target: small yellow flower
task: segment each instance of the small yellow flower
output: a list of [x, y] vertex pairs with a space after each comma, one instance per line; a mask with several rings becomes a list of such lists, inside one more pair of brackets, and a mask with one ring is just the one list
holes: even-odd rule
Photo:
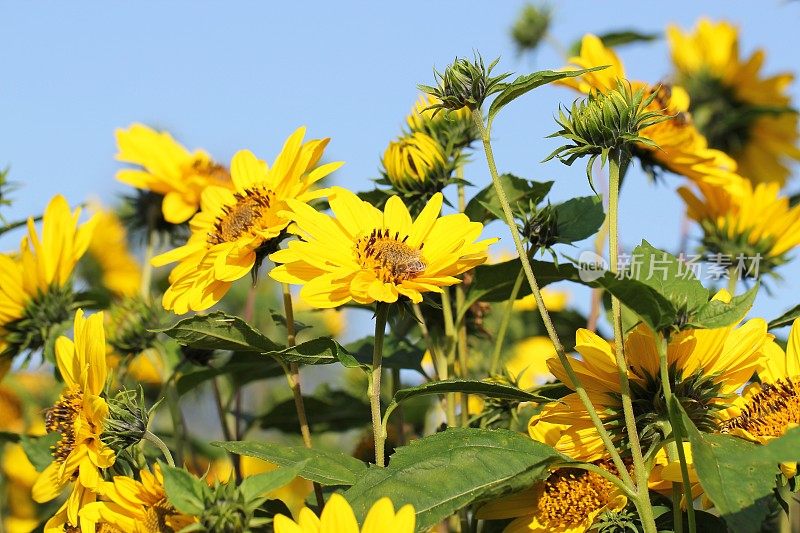
[[298, 128], [288, 139], [271, 168], [248, 150], [239, 151], [232, 157], [231, 170], [235, 190], [214, 186], [205, 189], [202, 196], [202, 210], [189, 222], [193, 233], [186, 244], [154, 258], [152, 264], [159, 267], [179, 260], [170, 275], [170, 285], [162, 299], [163, 307], [178, 314], [205, 310], [218, 302], [227, 292], [233, 282], [249, 274], [263, 249], [286, 230], [289, 220], [284, 214], [288, 207], [287, 202], [305, 202], [324, 196], [325, 190], [310, 190], [314, 184], [341, 166], [340, 161], [317, 166], [330, 139], [314, 140], [303, 143], [306, 128]]
[[[551, 312], [560, 312], [565, 309], [569, 300], [569, 292], [555, 289], [543, 288], [541, 293], [546, 309]], [[537, 309], [537, 304], [534, 296], [530, 294], [514, 302], [513, 307], [514, 311], [533, 311]]]
[[103, 287], [118, 296], [133, 296], [139, 292], [141, 277], [141, 269], [138, 262], [129, 249], [125, 229], [118, 217], [113, 211], [104, 209], [99, 205], [94, 207], [96, 224], [88, 250], [88, 254], [99, 264]]
[[59, 371], [65, 383], [65, 388], [58, 401], [47, 413], [47, 430], [61, 433], [61, 438], [53, 449], [54, 460], [40, 475], [32, 489], [33, 498], [38, 502], [46, 502], [55, 498], [72, 482], [73, 487], [62, 511], [53, 519], [56, 523], [65, 517], [67, 523], [77, 527], [79, 523], [78, 511], [85, 505], [94, 500], [96, 490], [102, 480], [100, 469], [108, 468], [114, 463], [115, 455], [100, 439], [108, 413], [108, 405], [100, 395], [104, 388], [107, 377], [105, 337], [102, 312], [85, 319], [82, 310], [77, 310], [74, 323], [74, 341], [62, 336], [56, 340], [56, 358]]
[[389, 181], [399, 190], [412, 189], [433, 181], [437, 175], [441, 174], [445, 165], [445, 157], [441, 145], [433, 138], [423, 132], [416, 132], [389, 143], [383, 157], [383, 165]]
[[704, 232], [703, 244], [709, 251], [726, 255], [734, 261], [740, 256], [749, 260], [757, 256], [758, 264], [748, 264], [742, 266], [757, 268], [760, 273], [765, 273], [786, 261], [785, 254], [800, 244], [800, 206], [790, 206], [789, 198], [780, 194], [780, 185], [774, 182], [754, 184], [746, 180], [736, 191], [698, 182], [699, 196], [686, 186], [678, 189], [687, 206], [687, 216], [700, 224]]
[[181, 514], [168, 502], [164, 488], [164, 481], [159, 465], [154, 465], [152, 474], [149, 470], [140, 470], [140, 481], [123, 476], [115, 476], [112, 482], [103, 482], [98, 488], [102, 500], [87, 504], [80, 512], [81, 520], [99, 526], [98, 531], [106, 531], [103, 526], [112, 526], [113, 531], [122, 531], [132, 533], [155, 533], [176, 532], [196, 522], [196, 518]]
[[309, 305], [322, 308], [338, 307], [352, 300], [364, 304], [375, 302], [395, 302], [403, 295], [415, 303], [422, 302], [422, 292], [441, 292], [443, 287], [459, 283], [458, 275], [486, 261], [488, 246], [497, 239], [476, 241], [482, 230], [482, 224], [470, 221], [463, 213], [438, 217], [444, 200], [440, 192], [435, 194], [414, 222], [400, 197], [390, 197], [382, 212], [346, 189], [333, 187], [329, 200], [335, 218], [317, 211], [302, 202], [289, 201], [292, 218], [302, 239], [290, 241], [287, 248], [272, 254], [270, 258], [281, 265], [271, 271], [270, 276], [281, 282], [303, 285], [300, 295]]
[[390, 499], [386, 497], [379, 499], [370, 509], [360, 529], [352, 509], [344, 497], [336, 493], [330, 497], [319, 518], [309, 508], [303, 508], [299, 514], [299, 520], [295, 522], [283, 515], [276, 515], [274, 523], [275, 533], [382, 533], [386, 532], [399, 533], [413, 533], [415, 529], [415, 515], [414, 508], [409, 504], [402, 507], [395, 513], [394, 507]]
[[[273, 491], [266, 495], [270, 499], [276, 499], [282, 501], [287, 507], [294, 517], [298, 517], [300, 512], [305, 506], [305, 502], [308, 497], [313, 491], [313, 486], [311, 482], [300, 477], [296, 477], [286, 485]], [[247, 477], [266, 472], [270, 472], [279, 468], [278, 465], [272, 463], [248, 456], [241, 456], [241, 468], [243, 477]]]
[[232, 189], [231, 179], [228, 170], [214, 161], [207, 153], [201, 150], [191, 152], [175, 141], [169, 133], [157, 131], [138, 123], [130, 126], [127, 130], [119, 129], [115, 132], [118, 147], [117, 160], [142, 167], [138, 169], [125, 169], [118, 171], [116, 177], [119, 181], [140, 189], [152, 191], [163, 196], [162, 210], [165, 221], [175, 224], [182, 223], [190, 219], [200, 206], [202, 192], [209, 186], [214, 186]]
[[763, 78], [760, 72], [765, 60], [765, 52], [759, 48], [747, 59], [740, 57], [738, 29], [730, 23], [700, 19], [693, 31], [685, 32], [673, 25], [666, 28], [677, 80], [687, 89], [692, 99], [691, 110], [700, 129], [704, 132], [712, 147], [725, 151], [736, 159], [740, 174], [756, 182], [775, 181], [782, 185], [790, 174], [789, 159], [800, 160], [798, 121], [797, 113], [792, 110], [788, 89], [794, 75], [786, 72]]
[[[722, 151], [709, 148], [707, 140], [693, 125], [689, 112], [689, 96], [681, 86], [655, 86], [639, 81], [631, 81], [633, 91], [643, 88], [650, 94], [656, 90], [656, 97], [650, 105], [650, 110], [674, 117], [643, 129], [639, 135], [655, 142], [657, 148], [640, 145], [641, 155], [677, 174], [682, 175], [695, 181], [709, 182], [733, 187], [743, 179], [736, 174], [736, 163]], [[596, 67], [606, 65], [610, 67], [556, 82], [571, 87], [587, 94], [594, 90], [604, 93], [615, 89], [619, 80], [627, 79], [623, 64], [613, 50], [606, 47], [598, 37], [588, 34], [583, 37], [580, 55], [569, 59], [570, 69]]]

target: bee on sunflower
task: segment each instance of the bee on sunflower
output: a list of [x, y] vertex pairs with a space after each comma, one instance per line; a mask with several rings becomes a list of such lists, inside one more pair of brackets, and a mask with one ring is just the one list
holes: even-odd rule
[[707, 138], [710, 146], [728, 153], [737, 161], [740, 174], [755, 182], [776, 182], [782, 185], [791, 173], [788, 167], [790, 160], [800, 160], [798, 121], [797, 113], [792, 108], [788, 88], [794, 77], [791, 73], [782, 73], [766, 78], [760, 72], [765, 60], [765, 51], [758, 49], [747, 60], [740, 56], [738, 28], [727, 22], [715, 22], [701, 18], [692, 31], [685, 32], [673, 24], [666, 29], [673, 63], [675, 81], [685, 88], [691, 98], [689, 107], [697, 127]]
[[275, 517], [274, 525], [276, 533], [377, 533], [387, 531], [398, 533], [412, 533], [415, 529], [416, 519], [414, 509], [410, 504], [405, 505], [396, 511], [390, 499], [386, 497], [382, 498], [375, 502], [368, 512], [361, 529], [353, 511], [346, 499], [338, 493], [334, 493], [327, 502], [319, 518], [307, 506], [300, 510], [297, 522], [285, 516], [280, 514]]
[[[630, 81], [632, 91], [643, 90], [647, 98], [647, 110], [669, 116], [669, 120], [658, 121], [642, 129], [638, 134], [649, 143], [636, 143], [636, 154], [646, 168], [661, 167], [673, 173], [684, 176], [694, 181], [709, 182], [733, 188], [741, 179], [736, 173], [736, 162], [722, 151], [709, 147], [707, 141], [694, 125], [689, 110], [690, 103], [688, 93], [680, 86], [654, 85], [639, 81]], [[615, 90], [620, 80], [627, 80], [624, 65], [613, 50], [605, 46], [598, 36], [586, 34], [581, 41], [580, 55], [570, 58], [568, 70], [585, 69], [607, 65], [607, 68], [590, 72], [577, 77], [569, 77], [556, 82], [587, 94], [597, 91], [604, 93]]]
[[290, 221], [285, 214], [291, 202], [305, 203], [322, 197], [327, 193], [324, 189], [312, 190], [313, 185], [340, 167], [344, 163], [338, 162], [319, 165], [329, 139], [314, 140], [303, 143], [306, 128], [298, 128], [287, 140], [271, 168], [248, 150], [237, 151], [232, 160], [231, 173], [235, 189], [231, 190], [225, 187], [209, 186], [202, 193], [202, 209], [191, 220], [192, 235], [186, 244], [153, 258], [153, 266], [162, 266], [179, 261], [169, 276], [170, 286], [164, 294], [162, 301], [164, 308], [179, 314], [207, 309], [217, 303], [228, 291], [232, 283], [257, 269], [265, 255], [276, 248], [285, 234]]
[[76, 265], [89, 246], [97, 219], [93, 218], [83, 224], [79, 224], [81, 208], [72, 212], [65, 198], [58, 194], [49, 203], [43, 214], [41, 238], [35, 227], [33, 218], [29, 218], [27, 224], [27, 234], [23, 237], [19, 252], [15, 254], [0, 254], [0, 333], [3, 339], [0, 343], [0, 378], [8, 367], [12, 358], [21, 353], [32, 352], [46, 347], [48, 338], [59, 333], [75, 307], [71, 281]]

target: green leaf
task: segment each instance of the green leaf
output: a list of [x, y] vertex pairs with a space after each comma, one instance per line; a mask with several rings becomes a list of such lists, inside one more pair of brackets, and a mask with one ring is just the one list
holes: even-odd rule
[[[644, 33], [633, 30], [620, 30], [597, 35], [606, 47], [613, 47], [628, 44], [642, 42], [650, 42], [659, 39], [660, 35], [657, 33]], [[569, 56], [576, 56], [580, 54], [581, 46], [581, 40], [577, 40], [569, 47]]]
[[402, 389], [396, 392], [392, 401], [393, 404], [418, 396], [455, 392], [471, 394], [476, 394], [493, 398], [526, 402], [549, 402], [550, 399], [524, 390], [512, 385], [477, 380], [461, 379], [450, 379], [441, 381], [425, 383], [419, 386]]
[[605, 69], [607, 65], [594, 67], [589, 69], [579, 69], [571, 71], [561, 71], [561, 72], [546, 70], [520, 76], [506, 85], [504, 89], [495, 97], [489, 108], [487, 121], [489, 128], [498, 112], [505, 106], [517, 98], [538, 87], [566, 78], [579, 76], [589, 72]]
[[619, 299], [621, 303], [634, 313], [646, 324], [655, 331], [659, 331], [674, 324], [677, 318], [677, 311], [666, 298], [650, 286], [634, 279], [618, 278], [613, 274], [609, 273], [596, 280], [595, 284], [604, 288], [613, 296]]
[[415, 507], [418, 531], [425, 531], [460, 509], [478, 500], [521, 489], [548, 475], [548, 466], [558, 460], [569, 460], [553, 449], [522, 434], [507, 430], [491, 430], [472, 428], [454, 428], [418, 440], [398, 449], [392, 456], [386, 468], [370, 468], [345, 494], [357, 517], [362, 520], [373, 503], [384, 495], [390, 497], [397, 508], [409, 503]]
[[[329, 390], [325, 386], [322, 391], [317, 391], [313, 397], [304, 397], [304, 401], [309, 423], [312, 433], [332, 431], [342, 432], [355, 428], [363, 427], [370, 419], [370, 405], [360, 398], [356, 398], [346, 392], [338, 390]], [[276, 405], [264, 415], [258, 416], [261, 421], [260, 425], [261, 429], [276, 429], [286, 433], [299, 433], [299, 427], [294, 399], [289, 399]]]
[[277, 361], [261, 354], [249, 352], [235, 352], [225, 363], [218, 367], [204, 367], [180, 375], [177, 381], [177, 390], [179, 395], [183, 395], [199, 386], [203, 383], [221, 375], [229, 375], [234, 384], [238, 387], [254, 381], [275, 377], [283, 375], [283, 369]]
[[[520, 205], [527, 209], [530, 204], [537, 204], [541, 202], [551, 189], [553, 182], [537, 182], [524, 179], [511, 174], [502, 174], [499, 179], [508, 198], [509, 203], [513, 208]], [[501, 213], [501, 206], [493, 184], [489, 184], [486, 188], [477, 193], [468, 203], [465, 208], [464, 213], [473, 221], [484, 223], [498, 218], [497, 213]]]
[[164, 487], [168, 500], [179, 512], [197, 516], [203, 513], [205, 507], [204, 500], [205, 485], [203, 481], [195, 477], [185, 470], [161, 464], [161, 469], [164, 479]]
[[215, 442], [211, 444], [220, 447], [234, 454], [254, 457], [271, 462], [286, 468], [303, 462], [303, 466], [297, 474], [305, 479], [318, 482], [322, 485], [340, 485], [349, 486], [353, 484], [368, 471], [366, 464], [355, 458], [338, 452], [334, 452], [318, 449], [309, 449], [299, 446], [287, 446], [265, 442], [229, 441], [231, 442]]
[[350, 365], [353, 357], [338, 343], [334, 340], [328, 337], [321, 337], [279, 350], [265, 352], [265, 355], [279, 359], [285, 362], [309, 365], [329, 364], [339, 362], [347, 362], [346, 366]]
[[701, 433], [685, 413], [677, 398], [673, 397], [672, 408], [680, 413], [684, 431], [691, 445], [695, 468], [704, 491], [734, 533], [759, 531], [764, 520], [769, 512], [769, 502], [774, 498], [773, 491], [779, 463], [800, 461], [800, 428], [791, 429], [783, 436], [763, 446], [728, 435]]
[[284, 486], [294, 479], [306, 465], [308, 461], [303, 461], [290, 466], [279, 468], [276, 470], [255, 475], [248, 477], [241, 482], [240, 489], [247, 503], [262, 499], [268, 493]]
[[554, 206], [557, 223], [556, 235], [559, 243], [570, 243], [580, 241], [594, 235], [601, 227], [605, 219], [605, 214], [601, 198], [597, 196], [573, 198], [563, 203]]
[[757, 284], [745, 293], [734, 297], [727, 303], [717, 300], [711, 300], [699, 308], [690, 318], [689, 322], [692, 327], [699, 328], [720, 328], [735, 324], [741, 321], [753, 305], [758, 289]]
[[[415, 370], [422, 374], [421, 362], [425, 351], [404, 339], [389, 335], [384, 341], [384, 350], [383, 367], [390, 368]], [[346, 349], [352, 358], [342, 360], [343, 365], [350, 368], [366, 368], [371, 367], [374, 344], [374, 336], [368, 336], [346, 345]]]
[[200, 349], [259, 352], [263, 353], [279, 351], [284, 347], [275, 343], [240, 318], [219, 311], [206, 315], [198, 315], [184, 319], [170, 327], [153, 331], [162, 332], [182, 345]]
[[791, 325], [795, 319], [800, 318], [800, 305], [797, 305], [778, 317], [769, 322], [768, 327], [770, 329], [774, 329], [783, 327]]
[[29, 460], [38, 472], [42, 472], [45, 468], [51, 464], [54, 459], [52, 452], [52, 448], [61, 439], [61, 434], [57, 432], [50, 432], [43, 436], [39, 437], [32, 437], [25, 435], [20, 436], [19, 441]]

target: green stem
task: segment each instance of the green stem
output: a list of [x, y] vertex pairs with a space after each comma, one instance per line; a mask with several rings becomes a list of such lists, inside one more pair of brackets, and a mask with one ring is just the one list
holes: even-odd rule
[[[624, 342], [621, 312], [621, 304], [617, 297], [612, 296], [612, 305], [613, 325], [615, 341], [615, 352], [626, 431], [628, 438], [640, 498], [647, 501], [647, 511], [652, 519], [653, 510], [648, 497], [648, 482], [649, 472], [644, 463], [632, 401], [626, 358], [624, 352]], [[627, 165], [630, 159], [627, 153], [618, 150], [611, 153], [609, 157], [609, 191], [608, 200], [609, 244], [609, 260], [611, 273], [616, 273], [618, 268], [619, 246], [618, 216], [619, 212], [619, 192], [621, 172]]]
[[490, 375], [495, 375], [499, 370], [499, 362], [505, 337], [509, 326], [514, 304], [517, 298], [524, 279], [524, 273], [521, 269], [518, 274], [508, 300], [505, 307], [505, 311], [501, 319], [491, 358], [490, 369]]
[[[621, 477], [625, 484], [631, 487], [635, 486], [621, 458], [579, 378], [575, 372], [554, 327], [548, 311], [544, 304], [540, 289], [521, 239], [506, 195], [499, 178], [490, 141], [490, 133], [484, 125], [480, 109], [474, 109], [473, 114], [473, 119], [480, 131], [489, 170], [504, 216], [505, 221], [510, 231], [525, 274], [530, 286], [549, 336], [554, 345], [558, 357], [570, 381], [567, 385], [571, 385], [580, 399]], [[647, 533], [655, 531], [654, 520], [651, 528], [649, 522], [644, 522]]]
[[368, 394], [370, 401], [375, 451], [376, 464], [381, 467], [385, 467], [385, 434], [382, 427], [380, 399], [381, 389], [382, 361], [385, 330], [388, 317], [389, 304], [379, 301], [376, 306], [374, 345], [372, 367], [371, 372], [368, 376], [369, 381]]
[[[681, 472], [683, 492], [685, 498], [688, 518], [689, 532], [696, 533], [696, 524], [691, 487], [682, 436], [680, 431], [681, 425], [672, 406], [672, 393], [669, 375], [668, 354], [668, 340], [663, 334], [659, 334], [658, 345], [660, 373], [661, 383], [673, 435]], [[674, 517], [676, 523], [683, 520], [680, 514], [680, 498], [678, 498], [678, 515]]]
[[172, 455], [169, 449], [163, 441], [157, 436], [148, 430], [146, 430], [142, 438], [153, 444], [160, 449], [166, 460], [169, 466], [174, 467], [176, 466]]
[[730, 266], [728, 270], [728, 285], [727, 289], [731, 296], [735, 296], [737, 285], [737, 280], [738, 272], [735, 266]]
[[176, 454], [179, 464], [184, 464], [184, 448], [186, 440], [186, 427], [180, 405], [180, 400], [177, 389], [177, 379], [178, 373], [185, 361], [184, 360], [177, 364], [172, 373], [163, 387], [163, 395], [166, 400], [174, 428]]
[[[299, 365], [294, 362], [290, 363], [288, 367], [281, 360], [280, 362], [292, 392], [299, 424], [302, 438], [305, 448], [310, 449], [313, 447], [311, 438], [310, 427], [308, 420], [301, 388], [299, 372]], [[292, 298], [289, 284], [282, 284], [283, 299], [286, 322], [287, 336], [287, 343], [290, 347], [296, 345], [296, 336]], [[318, 508], [321, 511], [325, 503], [321, 485], [314, 481], [313, 485]]]
[[[212, 379], [212, 386], [218, 417], [223, 435], [226, 441], [234, 441], [234, 436], [229, 427], [226, 415], [226, 411], [222, 400], [222, 396], [217, 376]], [[234, 473], [236, 477], [237, 482], [241, 482], [242, 478], [241, 465], [241, 460], [239, 455], [235, 454], [230, 454], [233, 466]]]
[[[449, 293], [449, 288], [445, 287], [441, 295], [445, 337], [447, 341], [447, 349], [446, 358], [448, 375], [454, 375], [454, 366], [456, 354], [456, 333], [455, 324], [452, 311], [452, 304]], [[456, 402], [456, 393], [446, 393], [446, 414], [448, 422], [448, 426], [453, 427], [457, 425], [455, 408]]]

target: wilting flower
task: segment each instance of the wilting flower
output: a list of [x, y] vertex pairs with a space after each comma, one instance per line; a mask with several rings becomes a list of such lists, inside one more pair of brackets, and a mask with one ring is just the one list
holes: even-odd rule
[[442, 146], [433, 138], [423, 132], [416, 132], [390, 142], [383, 156], [383, 164], [387, 178], [397, 191], [414, 191], [431, 187], [438, 182], [445, 182], [450, 178]]
[[360, 529], [352, 509], [346, 499], [338, 493], [334, 493], [329, 499], [319, 518], [308, 507], [301, 509], [297, 523], [289, 518], [280, 514], [275, 517], [274, 526], [276, 533], [378, 533], [390, 531], [394, 533], [412, 533], [415, 529], [415, 514], [414, 509], [409, 503], [395, 512], [393, 504], [387, 496], [376, 501], [368, 512], [362, 527]]
[[771, 77], [762, 77], [760, 71], [765, 59], [765, 52], [759, 49], [746, 59], [740, 57], [737, 27], [725, 22], [716, 23], [702, 18], [692, 32], [683, 32], [676, 26], [668, 26], [667, 31], [677, 82], [686, 88], [691, 98], [690, 110], [697, 126], [705, 135], [711, 147], [722, 150], [734, 157], [738, 164], [740, 174], [756, 182], [773, 181], [783, 184], [790, 173], [787, 163], [789, 159], [800, 160], [800, 150], [796, 147], [799, 135], [797, 113], [790, 108], [791, 102], [787, 90], [794, 77], [789, 73], [781, 73]]
[[[730, 411], [725, 414], [731, 417], [721, 423], [721, 431], [758, 443], [764, 444], [783, 435], [790, 429], [800, 426], [800, 319], [796, 319], [792, 326], [786, 352], [773, 342], [768, 347], [766, 360], [762, 369], [758, 373], [760, 382], [755, 382], [746, 387], [741, 397]], [[781, 464], [781, 470], [789, 477], [796, 475], [797, 463]]]
[[[764, 348], [772, 338], [763, 319], [752, 319], [737, 327], [731, 326], [713, 329], [689, 329], [672, 336], [667, 347], [667, 356], [672, 390], [696, 426], [703, 431], [714, 431], [717, 426], [716, 414], [726, 407], [738, 390], [747, 383], [764, 359]], [[625, 352], [628, 362], [633, 404], [637, 407], [637, 425], [642, 446], [646, 449], [661, 442], [665, 435], [662, 423], [669, 419], [660, 383], [659, 362], [656, 337], [646, 326], [640, 325], [625, 338]], [[576, 350], [582, 359], [570, 358], [571, 363], [615, 441], [623, 448], [627, 446], [627, 438], [623, 429], [619, 379], [612, 345], [591, 331], [579, 329], [576, 335]], [[548, 404], [531, 421], [532, 432], [540, 422], [563, 425], [556, 446], [559, 451], [584, 460], [597, 460], [605, 458], [605, 447], [575, 392], [555, 402]], [[567, 386], [573, 387], [559, 360], [554, 358], [548, 362], [552, 373]], [[726, 292], [716, 296], [723, 300], [731, 298]]]
[[154, 533], [177, 532], [197, 521], [195, 517], [181, 514], [168, 502], [164, 488], [164, 481], [159, 465], [154, 465], [152, 474], [149, 470], [140, 470], [140, 481], [124, 476], [115, 476], [112, 482], [103, 482], [99, 487], [100, 500], [87, 505], [79, 512], [82, 520], [98, 526], [97, 531], [107, 531], [103, 527], [113, 526], [107, 530], [135, 533]]
[[[643, 158], [645, 163], [657, 164], [674, 173], [685, 176], [696, 181], [705, 181], [732, 186], [742, 179], [735, 174], [737, 164], [722, 151], [709, 148], [707, 140], [694, 126], [689, 112], [689, 99], [685, 90], [679, 86], [653, 85], [638, 81], [630, 81], [633, 91], [643, 89], [647, 95], [656, 94], [648, 105], [648, 110], [656, 111], [673, 118], [658, 122], [641, 130], [639, 134], [653, 144], [638, 144], [638, 155]], [[588, 94], [594, 91], [606, 92], [615, 90], [620, 80], [627, 79], [623, 64], [614, 51], [606, 47], [598, 37], [588, 34], [583, 37], [580, 55], [569, 59], [570, 69], [599, 67], [607, 64], [609, 68], [590, 72], [574, 78], [566, 78], [557, 82]]]
[[56, 340], [56, 358], [59, 372], [65, 383], [65, 388], [56, 404], [47, 413], [47, 431], [60, 433], [60, 439], [53, 448], [54, 461], [42, 472], [32, 489], [33, 498], [39, 502], [46, 502], [56, 498], [71, 482], [73, 486], [66, 502], [46, 528], [50, 528], [54, 523], [67, 523], [74, 527], [79, 527], [79, 509], [95, 499], [95, 494], [102, 479], [100, 470], [110, 467], [116, 461], [113, 451], [100, 440], [108, 413], [108, 405], [101, 395], [107, 379], [105, 339], [102, 312], [85, 319], [82, 310], [77, 310], [74, 322], [74, 341], [62, 336]]
[[740, 269], [742, 274], [754, 276], [767, 273], [787, 261], [787, 254], [800, 243], [800, 206], [791, 207], [789, 198], [780, 195], [780, 185], [776, 182], [755, 184], [745, 181], [737, 192], [707, 184], [697, 183], [700, 195], [696, 195], [690, 188], [684, 187], [678, 189], [687, 206], [687, 216], [699, 223], [703, 231], [703, 246], [709, 252], [731, 258], [734, 267]]
[[175, 141], [169, 133], [157, 131], [141, 124], [134, 124], [126, 130], [118, 129], [115, 133], [118, 147], [117, 160], [142, 167], [138, 169], [125, 169], [118, 171], [116, 176], [119, 181], [140, 189], [154, 192], [163, 196], [162, 212], [165, 220], [173, 224], [184, 223], [200, 208], [202, 191], [211, 186], [233, 189], [228, 169], [214, 161], [207, 153], [201, 150], [191, 152]]
[[482, 224], [470, 221], [463, 213], [439, 217], [443, 199], [441, 193], [435, 194], [414, 222], [400, 197], [393, 196], [387, 202], [383, 212], [344, 188], [332, 187], [329, 199], [335, 218], [317, 211], [302, 202], [288, 201], [292, 211], [290, 215], [302, 239], [290, 241], [287, 248], [273, 253], [269, 258], [281, 264], [269, 273], [277, 281], [302, 285], [300, 296], [310, 305], [322, 308], [336, 307], [352, 300], [364, 304], [375, 302], [395, 302], [403, 295], [415, 303], [422, 302], [422, 292], [441, 292], [443, 287], [459, 283], [458, 275], [486, 261], [488, 246], [497, 239], [476, 241], [482, 230]]
[[162, 266], [175, 261], [180, 261], [170, 274], [170, 286], [164, 294], [162, 301], [164, 307], [178, 314], [208, 309], [223, 297], [233, 282], [249, 274], [259, 263], [267, 250], [277, 248], [277, 241], [289, 225], [289, 219], [283, 214], [288, 208], [287, 202], [305, 202], [324, 196], [325, 190], [310, 190], [314, 184], [341, 166], [340, 162], [318, 165], [329, 139], [314, 140], [303, 143], [305, 128], [298, 128], [288, 139], [271, 168], [249, 151], [243, 150], [236, 153], [232, 159], [231, 170], [235, 190], [210, 185], [202, 194], [202, 209], [191, 221], [192, 234], [186, 244], [154, 258], [153, 265]]
[[[575, 468], [559, 468], [551, 473], [546, 479], [525, 490], [489, 503], [478, 509], [477, 517], [484, 520], [515, 519], [504, 528], [504, 533], [519, 533], [528, 532], [549, 533], [554, 531], [568, 533], [581, 533], [589, 530], [600, 514], [609, 511], [621, 511], [627, 504], [627, 499], [614, 484], [599, 474]], [[614, 467], [608, 461], [599, 461], [598, 466], [615, 473]]]
[[28, 233], [22, 240], [20, 252], [16, 255], [0, 255], [0, 333], [4, 339], [0, 343], [5, 349], [0, 355], [0, 361], [25, 351], [33, 351], [44, 347], [47, 335], [53, 327], [69, 319], [69, 313], [74, 309], [73, 298], [70, 282], [75, 266], [88, 247], [96, 219], [92, 219], [81, 226], [78, 222], [81, 208], [72, 213], [64, 196], [57, 195], [48, 204], [43, 217], [41, 239], [37, 232], [32, 218], [28, 218]]
[[113, 211], [104, 209], [98, 206], [95, 210], [96, 225], [88, 249], [88, 254], [97, 264], [102, 285], [116, 296], [133, 296], [139, 292], [141, 280], [141, 269], [138, 262], [129, 249], [125, 227]]

